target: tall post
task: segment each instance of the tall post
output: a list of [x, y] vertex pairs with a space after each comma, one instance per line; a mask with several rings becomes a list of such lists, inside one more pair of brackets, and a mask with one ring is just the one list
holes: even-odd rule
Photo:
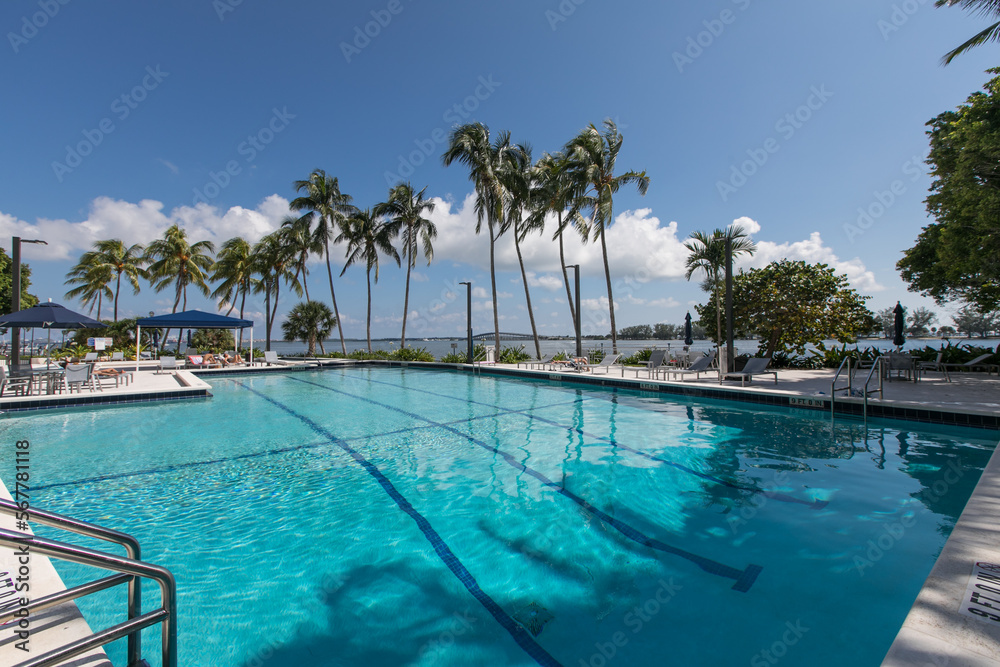
[[472, 317], [472, 307], [471, 286], [471, 282], [460, 282], [459, 284], [465, 285], [467, 288], [467, 364], [473, 364], [473, 340]]
[[[20, 276], [21, 238], [16, 236], [12, 238], [12, 280], [11, 313], [20, 311], [20, 297], [21, 291], [20, 282]], [[20, 328], [16, 326], [11, 326], [11, 341], [12, 345], [9, 368], [12, 371], [18, 366], [20, 353]]]
[[582, 357], [582, 346], [581, 323], [582, 325], [581, 311], [580, 265], [573, 265], [569, 268], [573, 268], [575, 272], [575, 311], [576, 315], [575, 320], [576, 356], [578, 358]]
[[735, 370], [734, 363], [734, 342], [733, 303], [732, 246], [732, 239], [727, 237], [725, 243], [725, 258], [726, 262], [725, 271], [725, 286], [726, 290], [725, 299], [726, 321], [727, 319], [726, 334], [727, 338], [726, 345], [726, 367], [725, 372], [732, 372]]

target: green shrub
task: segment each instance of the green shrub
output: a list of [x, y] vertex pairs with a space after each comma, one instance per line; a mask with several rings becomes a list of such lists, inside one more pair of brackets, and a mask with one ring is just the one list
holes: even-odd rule
[[620, 362], [622, 365], [645, 366], [652, 355], [653, 349], [641, 349], [632, 355], [624, 358]]
[[496, 360], [497, 363], [510, 364], [514, 364], [531, 359], [531, 355], [526, 352], [523, 345], [522, 345], [517, 348], [510, 346], [502, 348]]
[[440, 361], [444, 363], [466, 363], [467, 359], [467, 354], [449, 353], [441, 358]]
[[411, 361], [432, 362], [436, 359], [424, 348], [414, 348], [408, 347], [395, 350], [388, 355], [388, 359], [399, 361]]
[[356, 360], [387, 360], [389, 357], [389, 353], [383, 350], [375, 350], [371, 352], [359, 349], [348, 354], [346, 358]]

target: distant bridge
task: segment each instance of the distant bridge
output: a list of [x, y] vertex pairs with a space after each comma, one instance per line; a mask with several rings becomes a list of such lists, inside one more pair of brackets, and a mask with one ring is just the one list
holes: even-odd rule
[[[533, 336], [530, 334], [515, 333], [507, 332], [500, 332], [500, 340], [523, 341], [533, 340]], [[478, 334], [473, 336], [473, 339], [477, 341], [495, 341], [495, 332], [491, 331], [492, 332]]]

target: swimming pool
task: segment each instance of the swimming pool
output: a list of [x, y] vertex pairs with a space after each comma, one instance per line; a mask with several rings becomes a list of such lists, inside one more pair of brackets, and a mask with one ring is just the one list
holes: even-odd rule
[[[877, 664], [884, 656], [997, 442], [990, 432], [884, 421], [868, 428], [808, 412], [446, 372], [368, 367], [214, 379], [211, 400], [33, 415], [0, 421], [6, 437], [32, 440], [33, 504], [132, 533], [142, 541], [145, 559], [170, 568], [178, 580], [180, 664], [213, 666], [368, 665], [552, 665]], [[121, 592], [81, 603], [95, 627], [122, 619]], [[69, 585], [89, 576], [82, 567], [56, 564]], [[9, 486], [13, 462], [3, 457], [0, 475]], [[143, 592], [148, 606], [158, 598], [153, 587]], [[123, 647], [108, 651], [121, 664]], [[156, 629], [143, 642], [157, 646]]]

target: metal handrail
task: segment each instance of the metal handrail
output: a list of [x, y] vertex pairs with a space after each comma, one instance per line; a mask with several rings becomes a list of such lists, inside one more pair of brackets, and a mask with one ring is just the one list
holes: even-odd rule
[[[835, 400], [837, 391], [846, 389], [849, 396], [852, 391], [853, 374], [851, 371], [851, 357], [845, 357], [842, 361], [831, 383], [831, 419], [835, 419]], [[846, 363], [848, 378], [848, 384], [844, 387], [836, 387], [836, 383], [844, 369]]]
[[[176, 667], [176, 586], [170, 572], [163, 568], [141, 562], [141, 549], [137, 539], [125, 533], [32, 507], [28, 512], [31, 521], [120, 545], [125, 548], [128, 558], [123, 558], [104, 552], [86, 549], [21, 533], [0, 529], [0, 543], [9, 546], [28, 545], [44, 555], [112, 570], [121, 573], [34, 600], [28, 606], [28, 610], [39, 610], [128, 582], [128, 621], [23, 664], [24, 667], [39, 667], [52, 664], [128, 635], [128, 665], [141, 663], [141, 643], [140, 630], [163, 620], [164, 667]], [[141, 588], [138, 577], [148, 577], [157, 581], [161, 588], [161, 610], [141, 615]], [[14, 516], [23, 511], [15, 502], [0, 498], [0, 513]], [[40, 662], [51, 657], [58, 657], [57, 662]], [[0, 615], [0, 623], [12, 615]]]
[[[867, 418], [869, 393], [873, 393], [877, 391], [881, 400], [884, 396], [883, 392], [884, 386], [883, 382], [884, 374], [881, 369], [885, 356], [878, 356], [875, 360], [870, 371], [865, 381], [863, 393], [863, 417], [865, 425], [867, 426]], [[878, 370], [878, 390], [869, 390], [869, 384], [873, 375]]]

